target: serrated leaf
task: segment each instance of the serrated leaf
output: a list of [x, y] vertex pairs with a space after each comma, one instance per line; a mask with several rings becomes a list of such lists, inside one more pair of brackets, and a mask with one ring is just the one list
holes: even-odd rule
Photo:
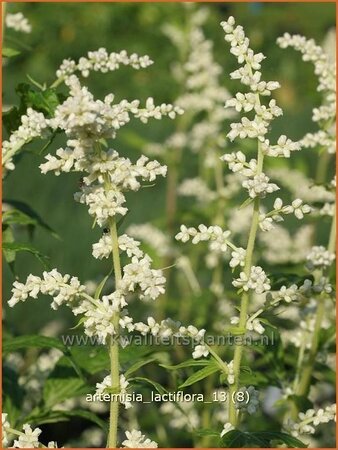
[[43, 396], [44, 404], [47, 409], [52, 407], [65, 400], [83, 395], [89, 393], [89, 388], [84, 383], [82, 379], [76, 378], [50, 378], [45, 381], [43, 391]]
[[65, 347], [58, 339], [52, 337], [33, 335], [25, 335], [23, 336], [16, 337], [8, 339], [3, 341], [3, 353], [7, 353], [14, 352], [21, 349], [30, 348], [34, 347], [37, 348], [55, 348], [63, 352], [67, 351]]
[[96, 424], [101, 428], [106, 431], [107, 430], [107, 426], [106, 422], [101, 419], [95, 414], [92, 412], [84, 410], [73, 409], [72, 411], [56, 410], [43, 411], [39, 413], [35, 413], [31, 415], [26, 418], [27, 422], [28, 422], [34, 425], [40, 425], [50, 423], [55, 423], [69, 421], [73, 417], [80, 417], [92, 422]]
[[56, 108], [60, 103], [60, 100], [58, 95], [54, 89], [50, 88], [43, 90], [37, 90], [27, 83], [21, 83], [17, 86], [16, 91], [20, 97], [21, 102], [21, 106], [30, 107], [36, 110], [45, 114], [50, 117], [53, 115]]
[[184, 383], [179, 386], [179, 389], [182, 389], [196, 383], [201, 380], [207, 377], [220, 370], [213, 360], [212, 361], [211, 359], [212, 363], [191, 375]]

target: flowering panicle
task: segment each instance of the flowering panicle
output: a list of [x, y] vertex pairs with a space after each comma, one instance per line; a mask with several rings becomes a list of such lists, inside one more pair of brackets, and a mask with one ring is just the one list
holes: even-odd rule
[[152, 441], [144, 435], [143, 435], [141, 431], [133, 430], [131, 431], [126, 431], [126, 439], [122, 442], [123, 448], [157, 448], [158, 444], [154, 441]]
[[293, 436], [298, 437], [302, 435], [313, 434], [316, 432], [316, 427], [323, 423], [327, 423], [331, 421], [336, 421], [336, 404], [332, 404], [324, 408], [316, 409], [308, 409], [304, 414], [303, 412], [299, 413], [297, 421], [289, 421], [285, 424], [285, 428], [290, 431]]
[[15, 166], [12, 158], [15, 154], [24, 144], [28, 143], [33, 139], [37, 137], [41, 137], [43, 138], [48, 136], [48, 121], [41, 112], [38, 112], [31, 108], [28, 108], [25, 114], [21, 116], [21, 124], [18, 129], [11, 134], [8, 140], [2, 141], [2, 164], [6, 170], [14, 170]]
[[57, 149], [56, 156], [46, 155], [47, 162], [40, 165], [43, 174], [53, 170], [57, 176], [62, 172], [68, 172], [72, 171], [84, 173], [82, 190], [75, 194], [75, 199], [89, 207], [89, 212], [95, 219], [99, 226], [104, 226], [108, 220], [118, 214], [125, 215], [127, 211], [124, 192], [129, 190], [136, 191], [141, 187], [141, 181], [154, 181], [158, 175], [166, 175], [166, 167], [161, 165], [156, 161], [151, 161], [145, 156], [141, 156], [134, 165], [129, 158], [121, 157], [117, 151], [112, 149], [102, 149], [99, 143], [102, 139], [112, 139], [116, 137], [116, 132], [130, 121], [131, 115], [146, 123], [149, 118], [161, 119], [164, 114], [172, 118], [183, 112], [180, 108], [165, 104], [155, 106], [152, 98], [147, 99], [145, 108], [140, 108], [138, 100], [130, 102], [124, 100], [114, 105], [114, 95], [107, 95], [104, 101], [96, 100], [86, 87], [82, 87], [78, 79], [74, 74], [65, 80], [70, 89], [70, 95], [64, 102], [56, 108], [55, 115], [49, 122], [54, 130], [59, 129], [63, 130], [69, 138], [67, 142], [68, 147]]
[[318, 85], [317, 90], [323, 93], [323, 101], [322, 105], [313, 109], [313, 113], [312, 120], [318, 124], [320, 128], [316, 133], [307, 133], [299, 143], [304, 147], [315, 147], [320, 146], [326, 148], [328, 153], [335, 153], [336, 149], [336, 133], [335, 129], [336, 113], [336, 63], [332, 61], [321, 46], [317, 45], [313, 39], [307, 39], [303, 36], [286, 33], [281, 37], [276, 40], [281, 48], [286, 48], [291, 47], [300, 52], [304, 61], [310, 61], [314, 66], [314, 70], [315, 74], [318, 78]]
[[23, 13], [19, 12], [14, 14], [8, 13], [6, 14], [5, 21], [6, 27], [14, 30], [18, 32], [29, 33], [31, 32], [32, 28], [31, 24], [30, 23], [26, 17], [24, 17]]
[[[12, 428], [9, 423], [7, 418], [8, 414], [6, 413], [2, 413], [2, 445], [7, 448], [12, 441], [13, 443], [12, 447], [17, 448], [39, 448], [43, 447], [48, 448], [58, 448], [57, 443], [53, 441], [49, 442], [46, 446], [39, 442], [39, 437], [43, 431], [39, 428], [34, 429], [28, 424], [23, 424], [22, 429], [24, 431], [19, 431]], [[19, 437], [18, 438], [13, 441], [13, 436]]]
[[80, 72], [83, 77], [88, 77], [91, 71], [105, 73], [119, 69], [122, 66], [130, 66], [135, 69], [146, 68], [152, 64], [153, 62], [148, 55], [140, 56], [134, 53], [130, 55], [124, 50], [120, 51], [119, 53], [113, 52], [109, 54], [105, 48], [100, 48], [97, 50], [88, 52], [87, 57], [81, 57], [77, 63], [73, 60], [69, 59], [64, 60], [56, 73], [57, 79], [65, 79], [76, 72]]

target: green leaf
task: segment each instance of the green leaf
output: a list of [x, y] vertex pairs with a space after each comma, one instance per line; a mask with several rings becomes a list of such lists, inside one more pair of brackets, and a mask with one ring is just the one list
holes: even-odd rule
[[30, 416], [25, 420], [30, 423], [34, 425], [40, 425], [50, 423], [56, 423], [60, 422], [67, 421], [74, 417], [80, 417], [92, 422], [96, 424], [101, 428], [106, 431], [107, 430], [107, 426], [106, 422], [99, 418], [97, 415], [90, 411], [74, 409], [70, 411], [56, 410], [44, 412]]
[[25, 214], [20, 211], [13, 209], [14, 210], [9, 210], [4, 212], [3, 215], [3, 224], [7, 225], [11, 225], [16, 224], [25, 226], [28, 225], [36, 225], [36, 221], [32, 218]]
[[3, 247], [3, 252], [5, 259], [10, 266], [11, 269], [14, 273], [14, 269], [13, 265], [15, 261], [16, 256], [16, 252], [12, 250], [8, 250], [4, 249], [4, 244], [13, 243], [15, 239], [12, 230], [8, 227], [2, 227], [4, 228], [2, 233]]
[[16, 91], [20, 97], [21, 103], [27, 110], [27, 107], [31, 107], [36, 110], [45, 114], [50, 117], [53, 115], [56, 108], [60, 103], [61, 98], [58, 95], [54, 89], [50, 88], [43, 90], [37, 90], [27, 83], [21, 83], [17, 86]]
[[83, 395], [89, 393], [89, 387], [84, 384], [83, 380], [76, 378], [49, 378], [44, 384], [43, 393], [43, 397], [46, 409], [51, 408], [55, 405], [65, 400]]
[[231, 430], [223, 436], [221, 440], [222, 444], [223, 447], [230, 448], [242, 448], [246, 445], [247, 441], [247, 439], [246, 434], [238, 430]]
[[24, 398], [24, 391], [22, 387], [18, 383], [18, 379], [19, 377], [16, 371], [11, 368], [4, 365], [3, 370], [2, 376], [3, 396], [3, 411], [8, 414], [10, 423], [15, 426], [16, 422], [20, 416], [22, 409], [22, 405]]
[[144, 384], [149, 384], [154, 387], [157, 392], [162, 395], [168, 393], [168, 392], [161, 384], [147, 378], [141, 377], [135, 377], [129, 379], [129, 382], [134, 382]]
[[70, 352], [73, 360], [76, 365], [86, 372], [92, 375], [96, 373], [100, 372], [104, 370], [108, 370], [110, 366], [109, 355], [106, 346], [98, 347], [80, 346], [70, 348]]
[[139, 361], [135, 363], [130, 367], [128, 369], [125, 373], [125, 377], [128, 378], [131, 374], [135, 372], [142, 367], [152, 362], [156, 361], [156, 357], [153, 357], [148, 359]]
[[37, 249], [33, 246], [29, 244], [25, 243], [12, 242], [12, 243], [8, 242], [4, 242], [2, 246], [3, 250], [8, 252], [9, 251], [16, 252], [14, 253], [25, 251], [23, 252], [28, 252], [32, 254], [40, 261], [44, 268], [49, 270], [50, 268], [48, 263], [48, 259], [49, 258], [44, 255]]
[[3, 124], [8, 134], [10, 134], [20, 126], [21, 120], [21, 115], [24, 114], [24, 111], [20, 111], [16, 106], [13, 106], [13, 107], [3, 113], [2, 116]]
[[210, 436], [219, 437], [220, 435], [221, 434], [217, 431], [209, 429], [199, 429], [201, 430], [197, 430], [196, 433], [197, 436]]
[[251, 435], [253, 435], [262, 436], [264, 440], [269, 441], [270, 444], [273, 444], [273, 442], [283, 443], [287, 445], [288, 448], [307, 448], [307, 445], [306, 445], [298, 439], [286, 433], [280, 432], [273, 432], [265, 431], [263, 432], [259, 432], [251, 433]]
[[44, 229], [57, 239], [60, 239], [59, 235], [47, 224], [35, 210], [30, 207], [27, 203], [15, 200], [9, 199], [4, 199], [3, 202], [4, 204], [8, 204], [10, 205], [20, 212], [27, 216], [38, 226], [39, 226]]
[[150, 354], [164, 350], [161, 346], [156, 345], [152, 346], [145, 343], [139, 343], [135, 339], [133, 342], [125, 347], [120, 349], [120, 361], [121, 365], [126, 365], [134, 363], [137, 361], [141, 360], [147, 356], [152, 355]]
[[306, 448], [306, 445], [297, 439], [285, 433], [277, 432], [262, 431], [256, 432], [242, 432], [238, 430], [231, 430], [222, 437], [221, 441], [224, 447], [229, 448], [243, 448], [249, 446], [254, 446], [260, 448], [272, 448], [272, 442], [275, 442], [287, 444], [288, 448]]
[[179, 386], [179, 389], [182, 389], [186, 387], [196, 383], [201, 380], [207, 377], [220, 370], [213, 360], [210, 360], [210, 364], [207, 366], [196, 372], [187, 379], [184, 383]]
[[107, 281], [111, 275], [113, 271], [113, 269], [111, 269], [111, 270], [108, 274], [101, 282], [98, 286], [96, 290], [94, 295], [94, 299], [99, 299], [99, 298], [104, 287]]
[[186, 361], [176, 365], [172, 365], [160, 364], [160, 366], [168, 370], [176, 370], [184, 368], [200, 366], [207, 366], [211, 363], [210, 362], [209, 360], [200, 360], [190, 359]]
[[6, 47], [2, 49], [2, 56], [8, 58], [16, 56], [20, 54], [21, 52], [15, 49], [7, 47]]
[[58, 339], [51, 337], [42, 336], [34, 335], [25, 335], [23, 336], [15, 337], [3, 341], [3, 353], [10, 353], [22, 349], [35, 347], [36, 348], [55, 348], [63, 352], [67, 351], [65, 347]]
[[240, 205], [238, 209], [242, 209], [246, 207], [251, 204], [254, 200], [255, 199], [248, 197], [250, 198], [248, 198]]

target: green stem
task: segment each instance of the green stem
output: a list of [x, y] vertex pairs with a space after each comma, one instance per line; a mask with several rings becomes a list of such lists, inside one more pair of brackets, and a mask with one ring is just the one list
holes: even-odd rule
[[[239, 381], [240, 369], [243, 351], [243, 341], [240, 344], [236, 346], [234, 353], [233, 365], [234, 375], [234, 383], [230, 386], [229, 393], [229, 421], [235, 428], [238, 421], [237, 413], [233, 399], [234, 396], [239, 386]], [[249, 278], [253, 259], [253, 254], [259, 222], [260, 206], [260, 198], [256, 196], [254, 203], [252, 219], [247, 245], [244, 269], [244, 272]], [[248, 313], [250, 296], [248, 292], [244, 292], [241, 299], [239, 323], [238, 324], [239, 329], [243, 328], [245, 329]], [[264, 156], [261, 150], [260, 142], [258, 142], [257, 176], [262, 173]]]
[[[114, 389], [120, 390], [119, 359], [119, 344], [116, 338], [119, 325], [119, 315], [117, 312], [113, 319], [113, 323], [116, 335], [111, 337], [110, 346], [110, 355], [111, 387]], [[115, 279], [115, 289], [118, 289], [122, 278], [120, 259], [119, 253], [117, 227], [115, 219], [111, 219], [109, 223], [112, 243], [112, 255]], [[117, 448], [117, 433], [118, 423], [119, 401], [113, 398], [116, 396], [112, 396], [110, 407], [109, 433], [108, 442], [108, 448]]]

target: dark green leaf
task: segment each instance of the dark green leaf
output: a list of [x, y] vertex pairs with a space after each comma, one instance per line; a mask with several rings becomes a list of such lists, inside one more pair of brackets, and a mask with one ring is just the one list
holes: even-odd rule
[[51, 88], [44, 90], [37, 90], [27, 83], [21, 83], [17, 86], [16, 91], [20, 97], [21, 102], [21, 106], [30, 107], [49, 116], [52, 116], [56, 108], [60, 104], [60, 100], [55, 90]]
[[89, 388], [84, 383], [82, 379], [76, 378], [50, 378], [44, 383], [43, 394], [44, 403], [46, 408], [51, 408], [55, 405], [65, 400], [83, 395], [89, 393]]
[[56, 423], [65, 421], [69, 421], [73, 417], [80, 417], [90, 421], [96, 424], [105, 431], [107, 428], [106, 422], [101, 419], [95, 414], [92, 412], [84, 410], [79, 410], [75, 409], [70, 411], [65, 411], [51, 410], [44, 413], [36, 414], [29, 416], [26, 420], [35, 425], [40, 425], [50, 423]]
[[30, 207], [27, 203], [15, 200], [7, 199], [3, 199], [3, 203], [6, 204], [6, 203], [10, 205], [30, 218], [35, 221], [36, 225], [37, 225], [49, 232], [52, 236], [58, 239], [60, 239], [60, 238], [56, 232], [45, 222], [37, 212]]
[[147, 378], [141, 377], [135, 377], [129, 379], [129, 382], [134, 382], [144, 384], [149, 384], [154, 387], [157, 392], [162, 395], [168, 393], [168, 392], [161, 384]]
[[110, 366], [109, 355], [106, 346], [93, 347], [85, 346], [78, 346], [70, 348], [70, 352], [72, 356], [74, 362], [83, 370], [90, 374], [94, 374], [100, 372], [104, 370], [108, 370]]
[[29, 244], [25, 243], [19, 243], [17, 242], [9, 243], [4, 242], [2, 246], [3, 250], [6, 252], [10, 251], [15, 252], [15, 253], [25, 251], [23, 252], [28, 252], [34, 255], [42, 264], [45, 269], [49, 269], [48, 258], [33, 246]]
[[194, 384], [203, 379], [220, 370], [218, 366], [213, 360], [210, 360], [210, 361], [209, 365], [196, 372], [187, 379], [184, 383], [179, 386], [179, 389], [182, 389], [193, 384]]
[[11, 368], [4, 365], [3, 370], [2, 378], [3, 388], [3, 411], [8, 414], [10, 422], [14, 427], [21, 413], [24, 396], [24, 392], [22, 387], [18, 383], [18, 374]]
[[26, 335], [22, 336], [16, 337], [8, 339], [3, 341], [3, 352], [6, 353], [14, 352], [21, 349], [30, 348], [34, 347], [37, 348], [55, 348], [65, 352], [66, 350], [65, 346], [58, 339], [50, 337], [34, 335]]
[[135, 372], [142, 367], [152, 362], [156, 361], [156, 358], [154, 357], [148, 359], [139, 361], [135, 363], [130, 367], [128, 369], [125, 373], [126, 378], [128, 378], [131, 374]]
[[306, 448], [306, 445], [297, 439], [285, 433], [277, 432], [260, 431], [258, 432], [242, 432], [238, 430], [231, 430], [222, 437], [221, 441], [224, 447], [229, 448], [243, 448], [248, 446], [262, 448], [271, 448], [275, 442], [287, 444], [288, 448]]

